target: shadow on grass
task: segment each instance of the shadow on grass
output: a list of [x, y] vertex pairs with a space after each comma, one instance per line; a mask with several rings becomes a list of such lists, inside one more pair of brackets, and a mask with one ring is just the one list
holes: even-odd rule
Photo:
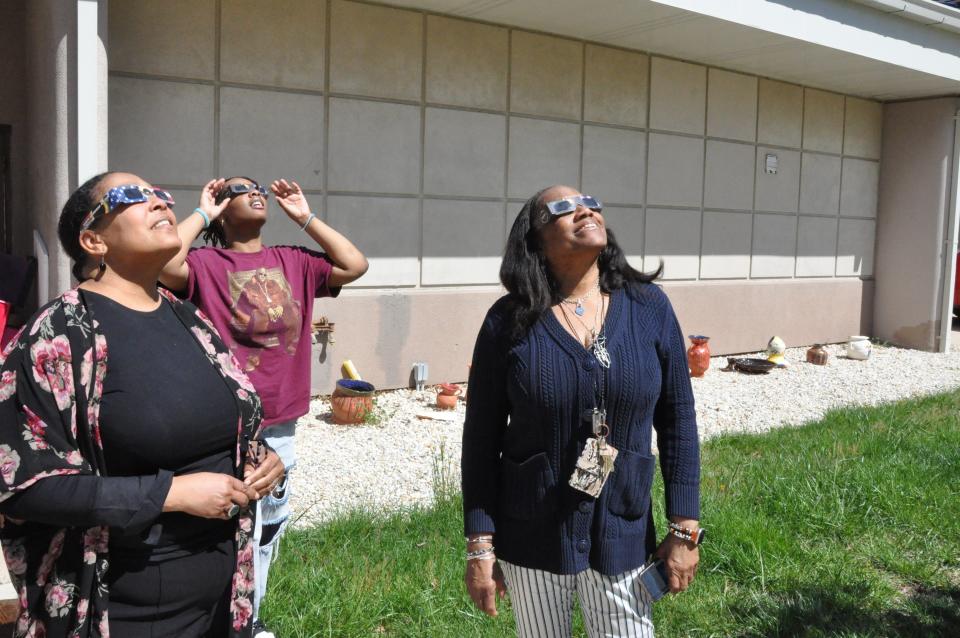
[[776, 593], [745, 603], [733, 605], [731, 610], [742, 626], [751, 628], [736, 635], [746, 638], [755, 636], [774, 637], [852, 636], [863, 637], [901, 637], [920, 638], [955, 637], [960, 627], [960, 588], [951, 586], [945, 588], [917, 585], [905, 588], [900, 603], [893, 609], [871, 610], [863, 599], [870, 594], [867, 589], [854, 586], [839, 589], [803, 588], [781, 593]]

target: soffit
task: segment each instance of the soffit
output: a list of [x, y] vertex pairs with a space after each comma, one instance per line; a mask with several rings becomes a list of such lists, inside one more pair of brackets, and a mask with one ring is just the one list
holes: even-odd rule
[[[682, 59], [853, 95], [882, 100], [901, 99], [960, 93], [960, 76], [945, 77], [843, 50], [670, 5], [698, 3], [666, 0], [450, 0], [394, 0], [390, 4], [560, 35]], [[897, 37], [896, 29], [929, 29], [934, 29], [858, 5], [833, 1], [838, 17], [852, 16], [877, 29], [893, 29], [892, 36], [882, 32], [882, 38]], [[960, 69], [960, 35], [938, 31], [929, 35], [947, 55], [955, 55]], [[795, 11], [798, 19], [808, 19], [812, 31], [828, 14], [804, 14], [797, 6], [812, 6], [784, 0], [770, 3], [775, 9]], [[850, 24], [849, 28], [863, 32], [862, 27]], [[818, 2], [820, 6], [831, 7], [830, 2]], [[948, 50], [955, 39], [956, 51]]]

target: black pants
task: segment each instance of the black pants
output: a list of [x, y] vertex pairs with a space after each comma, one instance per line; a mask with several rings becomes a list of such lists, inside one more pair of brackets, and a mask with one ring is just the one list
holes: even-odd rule
[[236, 562], [235, 542], [227, 539], [215, 545], [173, 558], [159, 561], [141, 559], [121, 553], [112, 556], [107, 579], [110, 590], [108, 611], [110, 634], [121, 638], [221, 638], [227, 636], [230, 623], [229, 609], [232, 580]]

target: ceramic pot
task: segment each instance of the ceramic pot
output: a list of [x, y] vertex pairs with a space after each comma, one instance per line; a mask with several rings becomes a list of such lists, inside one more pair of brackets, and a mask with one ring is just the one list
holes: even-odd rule
[[331, 405], [334, 422], [338, 424], [355, 424], [362, 423], [366, 417], [373, 409], [373, 394], [375, 389], [373, 385], [365, 381], [342, 379], [338, 381], [331, 399]]
[[864, 360], [869, 359], [872, 351], [872, 345], [868, 336], [859, 335], [855, 335], [850, 337], [847, 343], [846, 352], [848, 358], [858, 360]]
[[688, 337], [693, 344], [687, 351], [688, 364], [690, 371], [691, 377], [702, 377], [709, 367], [710, 361], [710, 350], [708, 345], [709, 337], [701, 335], [689, 335]]
[[829, 359], [829, 353], [825, 350], [821, 344], [815, 344], [806, 351], [806, 361], [816, 365], [826, 365]]
[[437, 388], [436, 406], [440, 409], [455, 409], [462, 390], [458, 384], [442, 383]]

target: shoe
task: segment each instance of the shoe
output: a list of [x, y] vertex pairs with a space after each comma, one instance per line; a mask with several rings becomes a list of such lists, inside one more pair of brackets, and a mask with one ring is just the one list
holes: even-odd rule
[[275, 634], [269, 630], [261, 620], [257, 619], [253, 621], [252, 634], [253, 638], [276, 638]]

